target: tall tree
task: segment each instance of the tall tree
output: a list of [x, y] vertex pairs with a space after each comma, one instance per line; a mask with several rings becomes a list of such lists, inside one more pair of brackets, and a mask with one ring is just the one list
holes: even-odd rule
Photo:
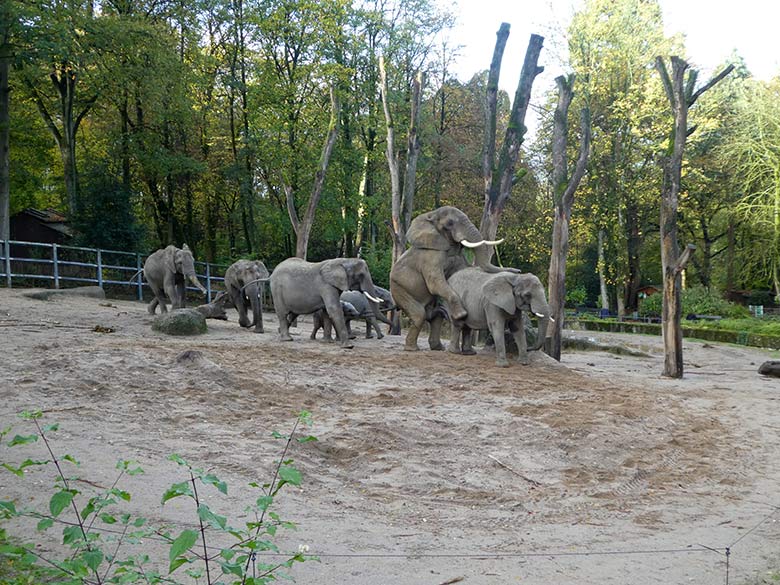
[[0, 5], [0, 161], [0, 241], [10, 239], [10, 174], [9, 170], [10, 162], [10, 87], [9, 80], [10, 68], [13, 57], [13, 49], [11, 35], [11, 28], [14, 18], [11, 12], [12, 3], [4, 0]]
[[485, 198], [482, 217], [480, 224], [480, 231], [485, 239], [491, 241], [496, 237], [499, 220], [509, 198], [516, 179], [515, 173], [522, 143], [526, 132], [525, 117], [530, 102], [532, 85], [536, 77], [544, 68], [537, 65], [544, 38], [533, 33], [530, 38], [513, 103], [508, 124], [497, 160], [496, 158], [496, 105], [501, 64], [510, 26], [503, 22], [497, 32], [497, 39], [489, 74], [486, 99], [486, 121], [485, 148], [483, 158], [483, 174], [485, 185]]
[[670, 74], [662, 57], [656, 57], [656, 67], [660, 75], [674, 118], [667, 154], [664, 158], [664, 176], [661, 205], [661, 249], [663, 284], [662, 328], [665, 354], [663, 375], [680, 379], [683, 375], [683, 359], [680, 292], [681, 288], [681, 275], [695, 246], [689, 244], [681, 254], [679, 246], [677, 223], [678, 205], [684, 150], [687, 137], [695, 128], [688, 128], [688, 112], [700, 96], [733, 70], [733, 64], [727, 67], [698, 90], [694, 90], [698, 75], [697, 70], [690, 70], [686, 76], [689, 66], [686, 61], [676, 56], [671, 56], [672, 70]]
[[553, 167], [552, 184], [554, 200], [554, 217], [552, 247], [548, 281], [549, 299], [553, 321], [547, 348], [547, 354], [560, 362], [563, 323], [566, 294], [566, 262], [569, 249], [569, 229], [575, 193], [585, 172], [590, 146], [590, 111], [584, 107], [581, 112], [579, 155], [574, 170], [570, 177], [567, 170], [568, 112], [573, 96], [574, 75], [556, 77], [558, 102], [554, 115], [553, 150]]

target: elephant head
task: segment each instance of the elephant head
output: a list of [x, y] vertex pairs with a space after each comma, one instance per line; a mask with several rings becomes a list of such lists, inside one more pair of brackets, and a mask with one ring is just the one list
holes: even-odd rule
[[474, 249], [475, 259], [475, 264], [486, 272], [493, 273], [501, 272], [505, 270], [491, 264], [490, 260], [491, 254], [490, 245], [496, 245], [504, 240], [485, 241], [477, 228], [461, 210], [451, 206], [443, 206], [432, 211], [418, 215], [412, 222], [405, 236], [412, 247], [442, 251], [459, 250], [465, 247]]
[[169, 245], [165, 250], [165, 254], [164, 261], [167, 269], [172, 273], [182, 274], [186, 278], [203, 293], [207, 293], [206, 289], [198, 281], [194, 265], [194, 259], [192, 253], [187, 244], [183, 244], [181, 249]]
[[353, 290], [362, 292], [366, 297], [374, 315], [380, 320], [385, 319], [381, 312], [379, 305], [382, 301], [373, 283], [367, 263], [363, 259], [351, 258], [338, 258], [323, 262], [320, 270], [323, 280], [340, 291]]
[[551, 318], [551, 311], [546, 299], [544, 288], [539, 279], [533, 274], [525, 274], [506, 273], [498, 274], [483, 285], [483, 294], [488, 301], [509, 314], [515, 314], [517, 310], [530, 312], [538, 318], [538, 331], [537, 338], [532, 350], [539, 350], [543, 346]]

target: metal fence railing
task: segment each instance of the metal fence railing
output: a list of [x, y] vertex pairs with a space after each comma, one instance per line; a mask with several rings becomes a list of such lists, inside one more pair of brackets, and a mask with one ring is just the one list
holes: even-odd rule
[[[148, 286], [140, 275], [131, 281], [132, 276], [140, 271], [147, 256], [139, 253], [60, 245], [56, 244], [10, 240], [0, 240], [0, 278], [6, 287], [19, 286], [39, 286], [42, 282], [44, 287], [65, 288], [74, 283], [79, 284], [89, 283], [104, 287], [108, 285], [127, 292], [139, 300], [144, 300], [144, 291]], [[207, 293], [207, 302], [211, 302], [215, 294], [224, 288], [224, 275], [227, 265], [202, 262], [195, 262], [197, 276], [205, 286]], [[263, 297], [268, 296], [267, 287], [263, 286]], [[188, 286], [186, 290], [197, 291], [196, 287]], [[268, 307], [268, 299], [264, 298], [264, 306]]]

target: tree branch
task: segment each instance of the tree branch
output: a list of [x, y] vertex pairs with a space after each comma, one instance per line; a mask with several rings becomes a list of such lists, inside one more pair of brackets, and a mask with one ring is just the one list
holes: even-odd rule
[[678, 258], [675, 264], [672, 268], [672, 271], [675, 275], [680, 273], [684, 270], [688, 263], [691, 258], [692, 253], [696, 250], [696, 246], [693, 244], [688, 244], [685, 249], [682, 253]]
[[702, 94], [713, 86], [730, 73], [734, 69], [734, 65], [731, 64], [722, 71], [717, 75], [711, 79], [708, 83], [703, 86], [693, 94], [689, 100], [689, 106], [692, 106], [695, 102]]

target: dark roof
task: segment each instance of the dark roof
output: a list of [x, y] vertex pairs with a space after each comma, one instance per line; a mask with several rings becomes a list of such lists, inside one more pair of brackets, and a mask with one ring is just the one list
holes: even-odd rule
[[67, 225], [68, 221], [66, 217], [58, 211], [51, 208], [44, 210], [40, 210], [32, 208], [27, 208], [15, 215], [26, 215], [42, 223], [48, 228], [58, 232], [66, 236], [70, 237], [74, 235], [73, 229]]

